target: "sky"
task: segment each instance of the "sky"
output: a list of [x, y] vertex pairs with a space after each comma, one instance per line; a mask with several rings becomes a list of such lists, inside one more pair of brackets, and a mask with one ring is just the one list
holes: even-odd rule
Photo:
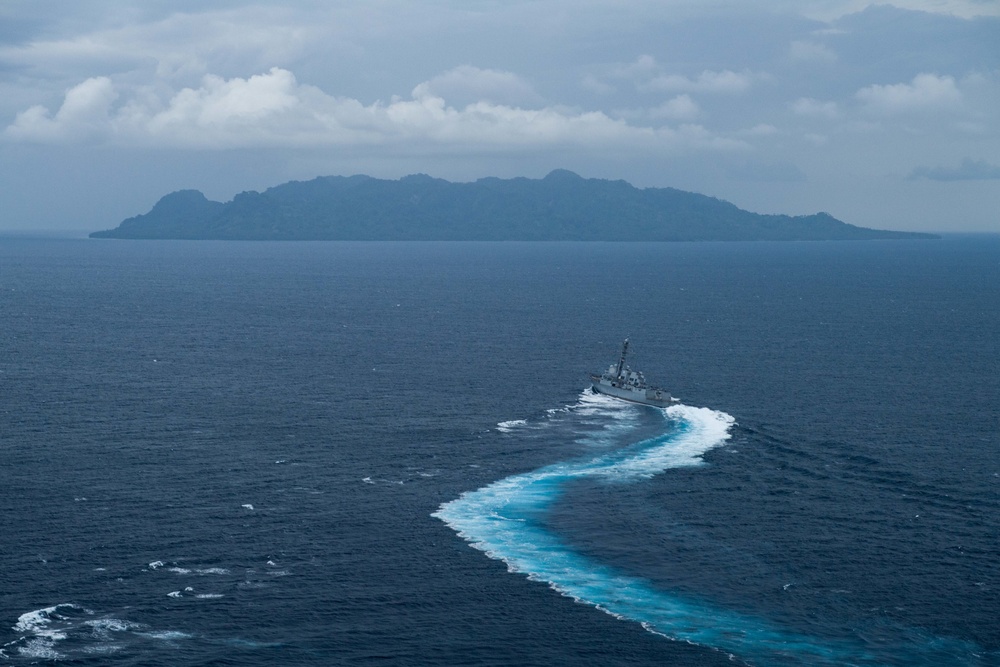
[[623, 179], [638, 187], [671, 187], [707, 194], [760, 213], [810, 214], [823, 211], [852, 224], [883, 229], [952, 232], [1000, 232], [1000, 0], [909, 0], [879, 4], [855, 0], [404, 0], [247, 2], [239, 0], [1, 0], [0, 5], [0, 229], [15, 231], [91, 231], [115, 227], [122, 219], [147, 212], [163, 194], [194, 188], [221, 202], [241, 192], [319, 176], [364, 174], [393, 179], [418, 172], [457, 182], [492, 176], [539, 178], [560, 167], [590, 178]]

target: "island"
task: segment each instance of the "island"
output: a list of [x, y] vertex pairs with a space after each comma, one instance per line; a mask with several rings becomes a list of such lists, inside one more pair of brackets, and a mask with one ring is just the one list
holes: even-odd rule
[[936, 238], [930, 234], [870, 229], [847, 224], [826, 213], [798, 216], [752, 213], [715, 197], [669, 188], [637, 188], [624, 181], [585, 178], [566, 170], [555, 170], [543, 178], [485, 178], [470, 182], [451, 182], [421, 174], [390, 181], [362, 175], [321, 177], [308, 181], [293, 181], [259, 192], [243, 192], [226, 203], [210, 201], [198, 190], [181, 190], [162, 197], [148, 213], [125, 219], [117, 228], [90, 234], [93, 238], [144, 239], [404, 241], [789, 241]]

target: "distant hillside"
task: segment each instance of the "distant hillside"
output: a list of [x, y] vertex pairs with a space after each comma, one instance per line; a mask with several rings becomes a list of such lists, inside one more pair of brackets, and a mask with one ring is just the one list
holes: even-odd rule
[[227, 203], [212, 202], [195, 190], [178, 191], [163, 197], [149, 213], [124, 220], [116, 229], [90, 234], [96, 238], [163, 239], [299, 240], [650, 241], [842, 240], [866, 239], [931, 238], [928, 234], [874, 230], [846, 224], [825, 213], [803, 216], [765, 215], [748, 212], [716, 198], [669, 188], [638, 189], [625, 182], [583, 178], [566, 170], [555, 170], [543, 179], [516, 178], [512, 179], [485, 178], [471, 183], [453, 183], [419, 174], [392, 181], [363, 176], [318, 178], [307, 182], [290, 182], [261, 192], [243, 192]]

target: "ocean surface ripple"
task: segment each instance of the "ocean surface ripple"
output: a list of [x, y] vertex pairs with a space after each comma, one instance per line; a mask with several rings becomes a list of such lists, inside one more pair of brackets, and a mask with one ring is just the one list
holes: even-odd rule
[[[398, 665], [677, 666], [870, 664], [1000, 666], [1000, 410], [1000, 236], [922, 242], [701, 244], [559, 244], [102, 242], [82, 239], [0, 238], [0, 667], [53, 663], [128, 667]], [[614, 358], [625, 335], [633, 337], [636, 366], [684, 401], [667, 412], [613, 401], [586, 392], [588, 374]]]

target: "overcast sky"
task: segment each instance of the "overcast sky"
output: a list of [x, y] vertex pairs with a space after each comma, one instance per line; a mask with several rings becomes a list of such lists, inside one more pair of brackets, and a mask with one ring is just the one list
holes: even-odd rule
[[889, 229], [1000, 232], [1000, 0], [912, 0], [875, 5], [858, 0], [404, 0], [246, 2], [238, 0], [107, 1], [3, 0], [0, 4], [0, 230], [105, 229], [148, 209], [167, 192], [191, 187], [223, 202], [240, 192], [323, 175], [367, 174], [391, 179], [417, 172], [461, 182], [488, 176], [543, 176], [554, 168], [568, 168], [584, 176], [626, 180], [639, 187], [668, 186], [709, 194], [757, 212], [803, 214], [824, 211], [852, 224]]

